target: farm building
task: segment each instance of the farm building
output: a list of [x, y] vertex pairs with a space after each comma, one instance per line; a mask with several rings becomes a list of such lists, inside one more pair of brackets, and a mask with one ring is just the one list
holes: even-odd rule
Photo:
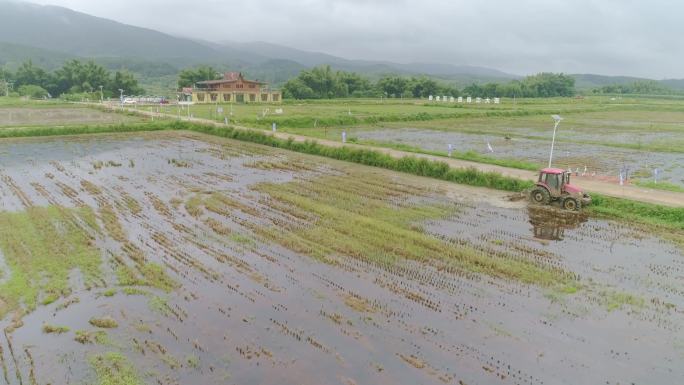
[[228, 103], [232, 102], [241, 103], [279, 103], [283, 99], [280, 91], [271, 90], [268, 84], [263, 82], [248, 80], [243, 77], [242, 73], [236, 72], [226, 72], [222, 79], [198, 82], [191, 90], [184, 89], [183, 93], [186, 98], [190, 96], [192, 102], [201, 104], [204, 103]]

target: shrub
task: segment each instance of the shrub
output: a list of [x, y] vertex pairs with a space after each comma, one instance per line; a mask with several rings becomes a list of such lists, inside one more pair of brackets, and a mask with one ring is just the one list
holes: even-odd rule
[[19, 95], [23, 96], [27, 96], [36, 99], [40, 99], [47, 98], [49, 95], [48, 91], [41, 87], [36, 85], [24, 85], [19, 87], [18, 91]]

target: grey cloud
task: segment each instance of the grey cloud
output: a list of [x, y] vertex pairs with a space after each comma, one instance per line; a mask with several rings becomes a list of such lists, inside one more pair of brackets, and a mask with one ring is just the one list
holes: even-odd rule
[[104, 2], [88, 0], [36, 0], [40, 3], [60, 5], [91, 14], [131, 24], [160, 30], [171, 34], [209, 40], [264, 41], [356, 59], [390, 60], [401, 62], [423, 61], [487, 66], [519, 74], [525, 74], [545, 70], [579, 73], [587, 72], [655, 77], [684, 77], [680, 64], [684, 58], [684, 24], [679, 21], [684, 5], [677, 1], [659, 0], [646, 1], [628, 0], [425, 0], [419, 1], [397, 0], [290, 0], [286, 1], [268, 0], [231, 1], [207, 0], [121, 0]]

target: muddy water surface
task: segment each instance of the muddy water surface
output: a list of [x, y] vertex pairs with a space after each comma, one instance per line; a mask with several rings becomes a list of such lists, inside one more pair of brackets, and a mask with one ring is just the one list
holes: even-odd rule
[[0, 126], [17, 126], [15, 127], [40, 125], [71, 124], [75, 125], [94, 124], [121, 123], [132, 122], [138, 120], [137, 118], [121, 114], [109, 113], [89, 108], [67, 107], [69, 108], [51, 107], [49, 108], [0, 108]]
[[[674, 384], [684, 378], [683, 297], [684, 254], [674, 244], [626, 225], [568, 214], [561, 217], [546, 209], [504, 209], [470, 201], [444, 202], [456, 206], [456, 214], [423, 224], [427, 233], [446, 242], [473, 246], [487, 255], [505, 251], [513, 257], [573, 273], [577, 286], [567, 292], [495, 278], [471, 272], [444, 270], [417, 261], [383, 264], [336, 254], [325, 263], [259, 237], [258, 228], [277, 228], [295, 215], [251, 188], [261, 182], [283, 183], [346, 174], [353, 178], [360, 168], [191, 134], [160, 133], [145, 135], [11, 141], [0, 144], [0, 208], [18, 213], [39, 206], [114, 208], [129, 243], [142, 250], [149, 263], [159, 263], [180, 286], [168, 292], [143, 285], [127, 295], [117, 279], [115, 257], [126, 255], [125, 244], [105, 227], [103, 215], [97, 215], [101, 229], [93, 238], [102, 255], [102, 285], [87, 287], [76, 271], [71, 278], [72, 294], [23, 316], [23, 325], [1, 336], [3, 379], [6, 383], [77, 384], [97, 382], [90, 360], [98, 353], [122, 352], [144, 383], [181, 384], [578, 384]], [[87, 320], [110, 315], [119, 327], [106, 330], [106, 340], [83, 345], [75, 340], [75, 330], [97, 331]], [[218, 191], [232, 199], [229, 211], [194, 212], [187, 203]], [[69, 333], [45, 334], [41, 329], [44, 323], [69, 326]], [[381, 178], [393, 178], [391, 173], [363, 168]], [[3, 328], [12, 323], [9, 314], [2, 324]], [[115, 295], [104, 295], [112, 287]]]

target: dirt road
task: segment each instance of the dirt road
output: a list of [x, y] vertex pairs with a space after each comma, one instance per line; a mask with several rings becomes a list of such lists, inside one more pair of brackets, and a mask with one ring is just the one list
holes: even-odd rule
[[[296, 142], [303, 142], [307, 140], [314, 140], [323, 145], [334, 147], [346, 146], [355, 148], [368, 149], [384, 153], [397, 158], [408, 156], [446, 162], [453, 168], [462, 168], [473, 167], [479, 170], [497, 172], [505, 176], [513, 177], [525, 180], [537, 180], [537, 174], [531, 171], [486, 164], [419, 153], [408, 152], [380, 147], [347, 143], [343, 144], [342, 142], [315, 138], [287, 133], [277, 132], [273, 136], [283, 139], [293, 138]], [[591, 193], [596, 193], [608, 196], [622, 198], [674, 207], [684, 207], [684, 193], [650, 189], [630, 185], [622, 186], [615, 183], [591, 179], [586, 177], [577, 176], [573, 178], [575, 183]], [[161, 117], [172, 117], [176, 119], [176, 115], [163, 114], [133, 109], [128, 108], [128, 111], [148, 116]], [[221, 123], [206, 119], [181, 117], [182, 120], [219, 126], [225, 126]], [[260, 129], [232, 125], [238, 128], [246, 130], [265, 131]]]

